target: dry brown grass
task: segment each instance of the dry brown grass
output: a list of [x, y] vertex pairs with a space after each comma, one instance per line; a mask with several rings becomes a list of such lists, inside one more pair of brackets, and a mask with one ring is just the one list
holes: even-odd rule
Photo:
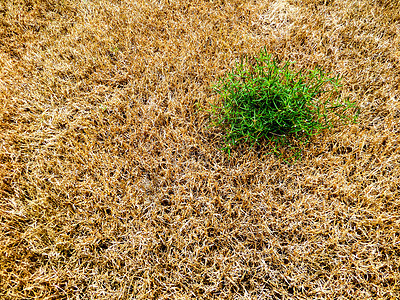
[[[22, 0], [3, 0], [0, 4], [0, 293], [1, 299], [373, 299], [400, 299], [400, 91], [400, 5], [397, 0], [188, 1]], [[197, 104], [205, 108], [216, 98], [209, 88], [210, 84], [232, 67], [236, 58], [255, 53], [263, 46], [280, 59], [297, 61], [296, 67], [322, 66], [327, 70], [344, 77], [343, 94], [361, 106], [360, 123], [324, 133], [308, 146], [301, 161], [289, 166], [272, 156], [262, 156], [258, 150], [238, 149], [230, 159], [218, 150], [222, 143], [221, 132], [208, 128], [208, 112], [197, 110]]]

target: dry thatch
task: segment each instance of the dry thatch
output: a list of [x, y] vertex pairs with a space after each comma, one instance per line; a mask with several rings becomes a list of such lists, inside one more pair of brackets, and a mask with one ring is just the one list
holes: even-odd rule
[[[400, 295], [400, 103], [400, 3], [395, 0], [279, 0], [275, 1], [139, 0], [2, 0], [0, 8], [0, 299], [385, 299], [398, 299]], [[222, 139], [220, 130], [208, 128], [208, 106], [216, 97], [208, 87], [230, 69], [238, 58], [256, 53], [263, 46], [276, 57], [283, 60], [295, 60], [298, 68], [320, 67], [343, 76], [343, 95], [359, 105], [361, 112], [358, 124], [339, 127], [316, 138], [304, 151], [302, 160], [289, 166], [273, 156], [262, 155], [262, 149], [236, 149], [230, 158], [220, 150]]]

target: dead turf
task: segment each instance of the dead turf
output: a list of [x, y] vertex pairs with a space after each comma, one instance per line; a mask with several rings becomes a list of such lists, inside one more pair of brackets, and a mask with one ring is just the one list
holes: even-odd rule
[[[400, 3], [395, 0], [190, 1], [20, 0], [2, 0], [0, 7], [0, 299], [400, 299], [400, 88]], [[223, 141], [220, 130], [207, 128], [209, 121], [206, 110], [216, 97], [208, 88], [241, 57], [258, 53], [263, 46], [278, 59], [296, 61], [296, 68], [312, 68], [318, 65], [343, 77], [343, 95], [356, 102], [361, 110], [358, 124], [339, 126], [317, 137], [304, 151], [302, 160], [289, 165], [257, 149], [240, 148], [233, 152], [231, 159], [219, 150]]]

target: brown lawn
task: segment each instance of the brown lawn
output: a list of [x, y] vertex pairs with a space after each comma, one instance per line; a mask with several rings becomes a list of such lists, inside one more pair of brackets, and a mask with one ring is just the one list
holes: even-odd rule
[[[0, 7], [0, 299], [399, 299], [400, 295], [400, 5], [397, 0], [279, 0], [275, 1], [147, 0], [1, 0]], [[209, 127], [209, 106], [217, 97], [209, 87], [242, 57], [257, 54], [263, 46], [278, 59], [296, 61], [295, 68], [313, 68], [317, 66], [343, 77], [342, 93], [361, 108], [357, 124], [336, 127], [317, 136], [304, 150], [302, 159], [290, 165], [272, 155], [264, 155], [259, 149], [242, 147], [232, 151], [231, 157], [219, 150], [223, 143], [222, 131]]]

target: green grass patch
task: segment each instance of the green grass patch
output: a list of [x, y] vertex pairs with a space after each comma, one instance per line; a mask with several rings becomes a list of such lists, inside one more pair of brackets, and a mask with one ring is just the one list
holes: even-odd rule
[[293, 62], [280, 63], [262, 48], [258, 56], [242, 59], [231, 72], [219, 79], [218, 83], [213, 86], [214, 91], [220, 95], [220, 103], [212, 104], [211, 114], [212, 124], [223, 129], [225, 136], [225, 144], [222, 149], [230, 154], [232, 149], [241, 144], [247, 144], [252, 147], [257, 144], [266, 143], [274, 154], [287, 159], [296, 159], [300, 158], [305, 145], [309, 143], [311, 138], [325, 129], [332, 128], [337, 121], [355, 120], [357, 115], [351, 118], [345, 115], [345, 111], [355, 105], [347, 100], [342, 101], [339, 92], [341, 78], [327, 74], [320, 68], [296, 71], [292, 69]]

